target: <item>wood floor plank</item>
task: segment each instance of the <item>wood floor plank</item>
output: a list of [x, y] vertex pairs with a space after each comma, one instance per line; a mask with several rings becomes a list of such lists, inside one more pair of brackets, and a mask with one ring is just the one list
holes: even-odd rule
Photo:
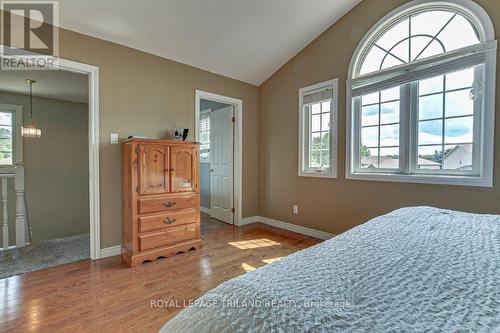
[[94, 261], [86, 260], [29, 273], [0, 280], [0, 332], [157, 332], [162, 325], [183, 309], [176, 307], [151, 307], [152, 300], [173, 300], [182, 305], [196, 299], [222, 282], [262, 266], [273, 260], [317, 244], [320, 240], [257, 223], [241, 227], [236, 227], [211, 219], [202, 213], [202, 237], [204, 241], [202, 249], [159, 260], [130, 268], [122, 264], [119, 256]]

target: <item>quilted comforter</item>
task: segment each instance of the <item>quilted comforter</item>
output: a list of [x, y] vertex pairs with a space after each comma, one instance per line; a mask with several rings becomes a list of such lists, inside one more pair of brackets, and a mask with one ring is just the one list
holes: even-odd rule
[[228, 281], [207, 293], [167, 323], [159, 332], [412, 332], [500, 332], [500, 216], [472, 214], [426, 207], [412, 207], [400, 209], [379, 217], [318, 245], [296, 253], [259, 269]]

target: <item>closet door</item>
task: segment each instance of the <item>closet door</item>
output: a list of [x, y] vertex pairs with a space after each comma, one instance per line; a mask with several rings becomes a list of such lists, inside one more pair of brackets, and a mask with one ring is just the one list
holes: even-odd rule
[[139, 190], [141, 195], [169, 193], [169, 149], [167, 146], [159, 145], [138, 145], [139, 163]]
[[197, 159], [197, 154], [198, 152], [197, 147], [187, 146], [173, 146], [171, 149], [170, 165], [171, 177], [171, 192], [195, 192], [197, 187], [196, 181]]

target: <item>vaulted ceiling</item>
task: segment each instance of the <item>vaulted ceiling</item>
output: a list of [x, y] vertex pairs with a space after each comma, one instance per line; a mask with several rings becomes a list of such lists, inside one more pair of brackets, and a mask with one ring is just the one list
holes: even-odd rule
[[362, 0], [141, 0], [60, 0], [60, 25], [64, 28], [124, 45], [209, 71], [259, 86], [264, 81], [298, 52]]

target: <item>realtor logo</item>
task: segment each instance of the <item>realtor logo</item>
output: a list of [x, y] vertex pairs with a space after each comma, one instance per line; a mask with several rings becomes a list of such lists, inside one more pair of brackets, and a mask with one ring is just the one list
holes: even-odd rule
[[1, 70], [44, 70], [56, 68], [56, 63], [59, 53], [59, 1], [0, 1], [0, 8], [2, 16], [1, 34]]

